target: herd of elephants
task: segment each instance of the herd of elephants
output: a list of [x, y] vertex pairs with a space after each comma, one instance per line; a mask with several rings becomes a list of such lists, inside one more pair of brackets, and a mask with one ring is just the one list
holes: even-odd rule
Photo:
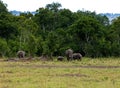
[[[81, 53], [73, 53], [73, 50], [71, 49], [67, 49], [65, 52], [65, 54], [67, 58], [68, 61], [73, 60], [80, 60], [81, 61], [83, 56], [82, 55]], [[18, 59], [19, 58], [24, 58], [25, 56], [25, 51], [21, 51], [23, 50], [17, 52]], [[58, 55], [57, 60], [61, 61], [65, 58], [63, 56], [59, 56]]]

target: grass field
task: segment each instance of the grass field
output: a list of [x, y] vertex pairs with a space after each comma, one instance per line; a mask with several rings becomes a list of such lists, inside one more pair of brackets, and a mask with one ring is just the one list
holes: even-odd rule
[[97, 59], [83, 58], [83, 60], [81, 61], [69, 61], [71, 62], [65, 61], [62, 62], [58, 61], [16, 61], [0, 61], [0, 88], [120, 88], [120, 58], [102, 58]]

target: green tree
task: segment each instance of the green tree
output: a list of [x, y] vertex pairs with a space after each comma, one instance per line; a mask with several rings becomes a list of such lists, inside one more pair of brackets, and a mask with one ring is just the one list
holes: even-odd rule
[[80, 17], [73, 25], [72, 24], [69, 31], [71, 31], [74, 40], [73, 40], [76, 46], [76, 51], [84, 50], [86, 52], [87, 56], [95, 55], [98, 56], [100, 55], [99, 48], [100, 48], [99, 45], [100, 47], [99, 41], [102, 40], [100, 39], [104, 37], [104, 29], [103, 31], [102, 26], [99, 21], [92, 17], [88, 16], [84, 16]]
[[[18, 29], [19, 30], [19, 35], [18, 35], [19, 41], [20, 41], [20, 49], [25, 49], [26, 45], [30, 38], [30, 35], [33, 35], [34, 36], [35, 35], [38, 29], [38, 25], [36, 23], [35, 24], [33, 20], [30, 19], [26, 19], [23, 22], [19, 24]], [[20, 23], [22, 21], [22, 19], [21, 20], [19, 20]], [[24, 19], [24, 18], [23, 18]], [[24, 46], [24, 47], [23, 47]]]
[[9, 39], [7, 42], [7, 44], [10, 50], [9, 49], [8, 56], [10, 57], [14, 57], [18, 54], [15, 54], [18, 52], [19, 48], [19, 40], [15, 39]]
[[27, 48], [29, 49], [27, 49], [30, 57], [33, 57], [36, 53], [38, 49], [38, 43], [37, 45], [38, 41], [38, 40], [34, 35], [30, 34], [29, 37], [27, 44]]
[[76, 19], [77, 19], [82, 16], [88, 16], [94, 18], [99, 21], [102, 25], [106, 26], [109, 25], [109, 18], [108, 20], [107, 16], [99, 14], [96, 14], [96, 12], [86, 11], [82, 11], [78, 10], [75, 14]]
[[9, 13], [7, 9], [7, 5], [3, 3], [4, 2], [0, 0], [0, 37], [8, 39], [8, 38], [12, 38], [15, 34], [16, 36], [17, 30], [15, 25], [14, 24], [16, 23], [13, 23], [12, 18], [13, 20], [13, 16]]
[[120, 17], [116, 18], [118, 19], [113, 20], [112, 24], [111, 25], [111, 29], [113, 30], [111, 30], [115, 35], [115, 39], [114, 43], [116, 41], [117, 44], [120, 45]]
[[44, 32], [49, 31], [53, 29], [53, 13], [49, 10], [46, 8], [39, 8], [36, 12], [35, 17], [33, 18], [37, 24], [38, 24], [40, 29], [42, 29], [43, 32], [46, 33]]
[[50, 29], [55, 30], [56, 30], [59, 24], [59, 9], [61, 6], [61, 4], [59, 3], [55, 3], [53, 2], [52, 4], [48, 4], [47, 3], [46, 8], [49, 9], [52, 13], [50, 17], [52, 17], [52, 27], [51, 25], [52, 28]]
[[51, 4], [47, 4], [46, 7], [47, 8], [52, 11], [56, 13], [56, 11], [57, 13], [59, 9], [62, 5], [59, 3], [54, 3], [54, 2]]
[[59, 14], [58, 17], [58, 27], [61, 28], [67, 28], [71, 25], [72, 25], [75, 20], [72, 12], [68, 9], [61, 9], [58, 14]]
[[114, 19], [110, 27], [110, 30], [108, 31], [109, 33], [110, 34], [106, 36], [109, 36], [107, 37], [111, 43], [112, 44], [111, 47], [112, 45], [111, 51], [113, 56], [120, 56], [120, 17], [116, 18], [118, 19]]
[[11, 18], [12, 20], [12, 16], [8, 14], [3, 14], [5, 15], [1, 14], [0, 15], [0, 36], [7, 39], [11, 38], [16, 35], [18, 31], [17, 32], [17, 28], [14, 22], [12, 22]]
[[47, 50], [47, 53], [50, 57], [51, 59], [54, 53], [55, 52], [56, 52], [59, 45], [58, 42], [58, 38], [56, 33], [52, 31], [48, 34], [48, 38], [47, 36], [46, 40], [45, 44], [46, 43], [44, 46], [45, 49], [43, 49], [45, 53]]
[[20, 16], [23, 16], [27, 18], [27, 19], [31, 19], [33, 16], [34, 15], [30, 12], [25, 12], [27, 13], [20, 13]]
[[3, 3], [4, 2], [0, 0], [0, 14], [3, 13], [8, 13], [7, 6], [7, 4]]
[[9, 51], [9, 48], [7, 43], [5, 39], [0, 38], [0, 55], [1, 57], [8, 56], [6, 55]]

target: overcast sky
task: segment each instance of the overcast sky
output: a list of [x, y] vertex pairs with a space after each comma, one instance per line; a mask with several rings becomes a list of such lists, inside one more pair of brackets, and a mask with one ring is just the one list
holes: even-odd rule
[[25, 11], [35, 11], [39, 8], [41, 7], [45, 7], [47, 3], [48, 4], [51, 4], [53, 2], [59, 2], [62, 6], [62, 8], [66, 8], [71, 10], [72, 11], [83, 10], [83, 9], [85, 10], [94, 11], [98, 13], [108, 13], [106, 12], [113, 13], [120, 13], [120, 0], [1, 0], [8, 5], [8, 7], [7, 5], [8, 10], [12, 10]]

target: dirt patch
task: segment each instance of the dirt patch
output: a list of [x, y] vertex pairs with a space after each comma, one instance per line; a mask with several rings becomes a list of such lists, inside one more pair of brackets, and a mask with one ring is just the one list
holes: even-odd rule
[[76, 68], [80, 68], [78, 67], [83, 68], [102, 68], [100, 69], [104, 68], [102, 69], [109, 68], [120, 68], [120, 66], [75, 66]]
[[100, 68], [98, 69], [102, 68], [100, 69], [109, 68], [120, 68], [120, 66], [61, 66], [53, 65], [55, 66], [49, 65], [37, 65], [39, 66], [34, 66], [36, 67], [49, 68]]
[[[24, 67], [37, 68], [91, 68], [95, 69], [93, 68], [102, 69], [110, 69], [115, 68], [113, 69], [117, 68], [120, 68], [120, 66], [104, 66], [90, 65], [83, 66], [79, 65], [74, 65], [70, 66], [62, 65], [46, 65], [42, 64], [38, 65], [33, 65], [28, 64], [24, 65], [18, 65], [16, 66]], [[30, 59], [32, 58], [28, 59], [30, 58], [21, 59], [15, 58], [11, 58], [13, 59], [4, 60], [0, 60], [1, 61], [5, 61], [16, 62], [20, 62], [33, 61], [34, 59], [35, 58]], [[13, 65], [6, 65], [9, 67], [15, 67], [14, 63]]]
[[87, 75], [81, 74], [64, 74], [60, 75], [61, 74], [55, 76], [66, 77], [89, 77]]
[[22, 62], [33, 61], [35, 59], [33, 58], [30, 57], [26, 58], [9, 58], [5, 60], [0, 60], [2, 61], [15, 62]]
[[[16, 65], [20, 67], [33, 68], [87, 68], [100, 69], [112, 69], [115, 68], [113, 69], [120, 68], [120, 66], [68, 66], [60, 65], [62, 66], [58, 65], [33, 65], [28, 64], [24, 65]], [[8, 65], [5, 67], [15, 67], [14, 63], [13, 65]]]
[[100, 69], [111, 68], [120, 68], [120, 66], [64, 66], [52, 65], [36, 65], [32, 67], [46, 68], [96, 68]]

